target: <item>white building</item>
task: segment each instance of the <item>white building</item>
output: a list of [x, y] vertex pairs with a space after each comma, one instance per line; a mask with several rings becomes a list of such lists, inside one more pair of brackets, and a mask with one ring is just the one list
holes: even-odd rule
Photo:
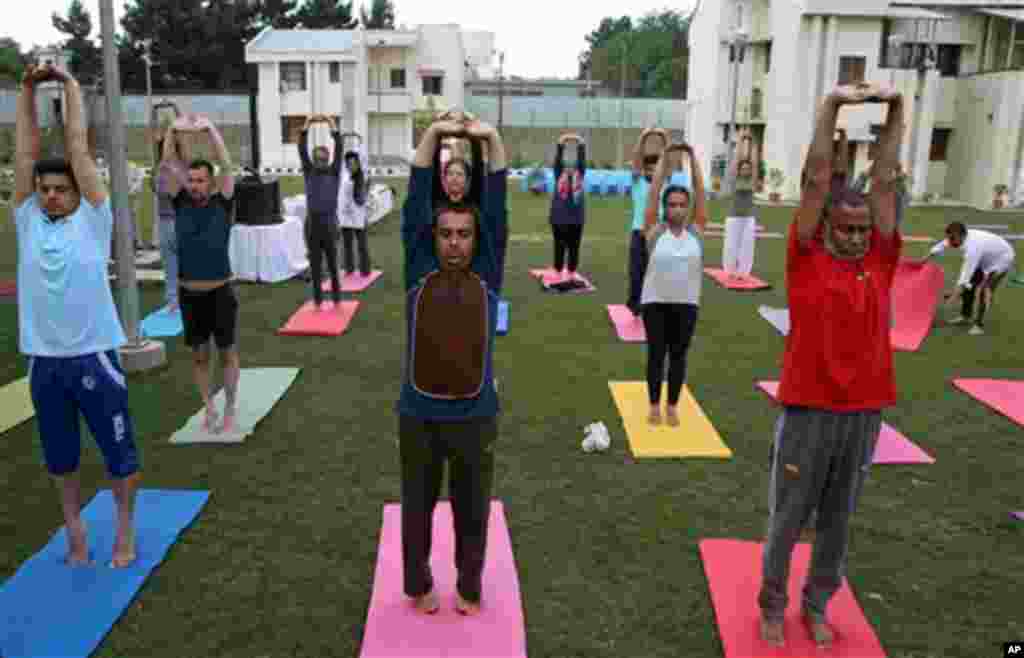
[[[1014, 202], [1024, 201], [1024, 14], [1019, 3], [1014, 10], [977, 8], [982, 3], [965, 0], [851, 0], [705, 0], [691, 27], [689, 97], [692, 107], [689, 133], [701, 148], [706, 169], [726, 152], [724, 139], [732, 117], [734, 73], [731, 45], [739, 25], [749, 41], [739, 70], [735, 120], [761, 136], [767, 166], [784, 172], [783, 197], [795, 199], [817, 107], [834, 86], [864, 80], [894, 84], [904, 93], [906, 126], [902, 162], [913, 178], [913, 194], [916, 199], [926, 194], [963, 201], [978, 207], [991, 207], [994, 184], [1008, 184]], [[842, 110], [839, 123], [856, 143], [854, 172], [862, 171], [873, 157], [871, 143], [885, 115], [881, 105]]]
[[[494, 49], [494, 33], [465, 30], [454, 24], [420, 26], [410, 30], [285, 30], [265, 29], [246, 46], [246, 62], [259, 64], [258, 112], [261, 167], [298, 167], [300, 163], [296, 146], [300, 129], [309, 114], [327, 114], [336, 117], [342, 132], [355, 131], [366, 139], [372, 162], [408, 161], [413, 148], [413, 111], [427, 108], [429, 96], [437, 108], [464, 106], [464, 85], [468, 68], [478, 75], [491, 74]], [[309, 135], [311, 144], [331, 145], [325, 128], [319, 127]]]

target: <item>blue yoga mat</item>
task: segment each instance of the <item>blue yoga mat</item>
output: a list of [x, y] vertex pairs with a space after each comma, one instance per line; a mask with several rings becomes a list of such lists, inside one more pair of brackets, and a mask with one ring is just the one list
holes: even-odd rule
[[144, 337], [170, 337], [180, 335], [183, 331], [183, 323], [180, 308], [171, 312], [164, 307], [149, 314], [141, 323], [141, 332]]
[[508, 331], [509, 315], [509, 303], [504, 300], [500, 300], [498, 306], [497, 329], [497, 335], [506, 335]]
[[81, 513], [87, 526], [92, 566], [70, 567], [63, 563], [67, 550], [66, 534], [63, 526], [42, 550], [26, 561], [16, 573], [0, 587], [0, 656], [7, 658], [36, 658], [40, 657], [85, 658], [93, 652], [130, 603], [152, 570], [164, 560], [168, 550], [180, 534], [197, 516], [209, 498], [209, 491], [144, 489], [139, 491], [136, 504], [136, 562], [127, 568], [115, 569], [108, 566], [112, 556], [116, 529], [116, 508], [111, 490], [100, 491]]

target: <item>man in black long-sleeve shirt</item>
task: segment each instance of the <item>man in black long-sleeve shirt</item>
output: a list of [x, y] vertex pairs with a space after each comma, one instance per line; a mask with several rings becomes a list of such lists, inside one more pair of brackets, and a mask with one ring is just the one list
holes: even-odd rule
[[[307, 119], [302, 131], [298, 147], [304, 176], [307, 210], [305, 233], [311, 269], [314, 302], [319, 309], [325, 310], [321, 285], [322, 277], [321, 265], [325, 255], [332, 285], [332, 299], [335, 305], [340, 303], [341, 291], [336, 249], [338, 234], [337, 208], [343, 150], [340, 134], [332, 118], [321, 115], [313, 115]], [[334, 145], [334, 154], [331, 160], [327, 147], [319, 146], [314, 149], [312, 162], [308, 153], [308, 131], [311, 124], [323, 121], [329, 125]]]

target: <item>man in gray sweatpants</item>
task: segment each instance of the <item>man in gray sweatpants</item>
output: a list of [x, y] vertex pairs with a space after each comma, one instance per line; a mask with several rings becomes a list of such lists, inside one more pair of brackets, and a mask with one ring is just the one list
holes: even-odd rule
[[[807, 164], [800, 206], [790, 230], [787, 260], [787, 288], [792, 328], [787, 337], [779, 393], [784, 409], [776, 425], [769, 497], [769, 518], [759, 599], [762, 640], [778, 646], [784, 646], [783, 622], [788, 602], [787, 589], [792, 551], [813, 509], [817, 512], [816, 531], [810, 567], [802, 598], [802, 619], [817, 645], [829, 647], [834, 639], [825, 614], [827, 603], [841, 584], [845, 568], [850, 520], [868, 471], [881, 424], [881, 410], [895, 403], [896, 395], [890, 343], [891, 286], [903, 242], [896, 228], [896, 183], [894, 173], [903, 132], [902, 98], [898, 92], [871, 83], [838, 87], [827, 96], [819, 110]], [[834, 170], [833, 138], [840, 106], [882, 102], [889, 106], [868, 198], [852, 190]]]

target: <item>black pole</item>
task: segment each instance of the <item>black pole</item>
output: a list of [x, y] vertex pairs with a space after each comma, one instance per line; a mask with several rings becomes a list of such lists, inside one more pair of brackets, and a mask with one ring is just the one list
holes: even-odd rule
[[251, 154], [253, 166], [257, 176], [259, 175], [260, 167], [259, 128], [257, 107], [258, 85], [258, 64], [249, 64], [249, 110], [250, 126]]

